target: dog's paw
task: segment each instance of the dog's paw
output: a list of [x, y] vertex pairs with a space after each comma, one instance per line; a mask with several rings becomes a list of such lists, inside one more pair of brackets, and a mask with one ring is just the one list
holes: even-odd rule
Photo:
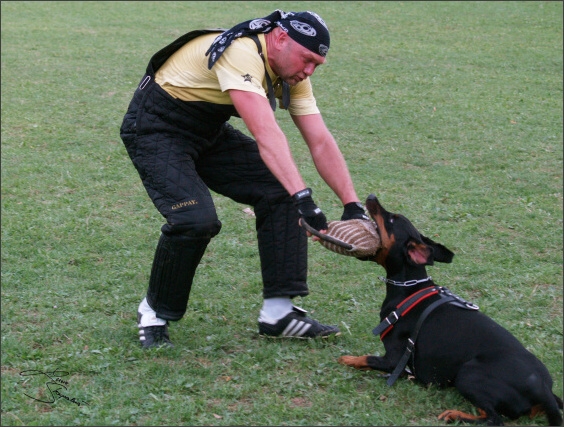
[[357, 357], [353, 356], [342, 356], [338, 358], [338, 363], [346, 365], [348, 365], [355, 364], [351, 362]]
[[479, 408], [480, 416], [476, 416], [456, 410], [447, 410], [442, 413], [438, 416], [438, 419], [442, 420], [448, 423], [451, 423], [456, 421], [471, 422], [475, 422], [481, 420], [486, 419], [486, 415], [484, 411]]
[[448, 423], [450, 423], [459, 420], [459, 418], [462, 413], [462, 412], [455, 410], [447, 410], [443, 412], [438, 416], [438, 420], [442, 420]]

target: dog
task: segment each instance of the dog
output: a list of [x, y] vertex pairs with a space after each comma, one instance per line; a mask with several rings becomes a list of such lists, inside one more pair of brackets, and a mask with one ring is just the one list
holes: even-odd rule
[[374, 223], [381, 240], [380, 247], [374, 255], [363, 260], [373, 261], [385, 268], [386, 295], [380, 311], [381, 323], [372, 332], [381, 336], [385, 349], [385, 356], [343, 356], [338, 359], [339, 363], [363, 370], [378, 370], [388, 374], [388, 385], [392, 385], [394, 381], [408, 369], [419, 383], [441, 387], [453, 386], [478, 409], [478, 416], [454, 410], [443, 411], [438, 418], [447, 422], [457, 421], [503, 425], [503, 418], [516, 419], [527, 414], [533, 417], [540, 412], [546, 413], [550, 425], [562, 425], [562, 399], [552, 393], [553, 381], [545, 365], [522, 345], [510, 332], [479, 311], [478, 307], [435, 284], [427, 274], [426, 267], [436, 262], [450, 263], [454, 255], [448, 248], [422, 235], [405, 216], [386, 211], [373, 193], [366, 199], [366, 208]]

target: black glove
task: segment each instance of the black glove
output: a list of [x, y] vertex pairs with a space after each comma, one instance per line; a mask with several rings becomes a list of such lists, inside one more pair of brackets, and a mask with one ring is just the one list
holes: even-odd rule
[[311, 197], [312, 191], [309, 187], [296, 193], [292, 196], [294, 204], [297, 208], [302, 220], [306, 221], [310, 226], [319, 231], [328, 229], [327, 220], [323, 212], [316, 205]]
[[355, 219], [369, 220], [369, 217], [365, 213], [364, 208], [361, 203], [357, 202], [351, 202], [344, 205], [344, 210], [343, 214], [341, 218], [342, 221], [348, 220]]

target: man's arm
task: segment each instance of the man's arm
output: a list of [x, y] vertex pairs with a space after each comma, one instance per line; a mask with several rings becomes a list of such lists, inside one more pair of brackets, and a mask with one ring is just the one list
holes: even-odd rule
[[359, 200], [357, 195], [344, 158], [334, 138], [326, 126], [320, 113], [300, 116], [292, 115], [293, 120], [307, 144], [311, 153], [314, 163], [319, 174], [340, 199], [343, 205], [352, 202], [358, 202]]
[[275, 119], [273, 112], [267, 99], [255, 93], [237, 90], [228, 90], [234, 105], [245, 124], [257, 142], [261, 157], [270, 170], [287, 190], [289, 195], [293, 195], [306, 187], [292, 156], [286, 136], [280, 128]]

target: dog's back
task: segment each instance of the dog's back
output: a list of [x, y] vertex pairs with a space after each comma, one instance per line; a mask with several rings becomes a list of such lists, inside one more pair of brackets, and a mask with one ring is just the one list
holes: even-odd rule
[[435, 384], [439, 386], [455, 386], [463, 396], [473, 402], [482, 402], [476, 405], [484, 410], [486, 404], [482, 396], [487, 393], [489, 402], [495, 411], [511, 419], [515, 419], [531, 412], [536, 405], [542, 405], [545, 409], [551, 425], [560, 425], [563, 420], [552, 392], [553, 381], [545, 365], [529, 351], [507, 330], [487, 316], [477, 311], [464, 310], [452, 305], [445, 305], [427, 318], [425, 328], [421, 329], [414, 353], [413, 369], [417, 379], [424, 384]]
[[473, 359], [490, 363], [496, 360], [502, 360], [517, 354], [525, 355], [530, 359], [536, 359], [510, 332], [479, 311], [463, 310], [455, 306], [447, 304], [436, 309], [425, 321], [425, 327], [421, 330], [416, 345], [414, 355], [414, 362], [418, 375], [418, 380], [426, 384], [448, 385], [453, 383], [462, 365]]

